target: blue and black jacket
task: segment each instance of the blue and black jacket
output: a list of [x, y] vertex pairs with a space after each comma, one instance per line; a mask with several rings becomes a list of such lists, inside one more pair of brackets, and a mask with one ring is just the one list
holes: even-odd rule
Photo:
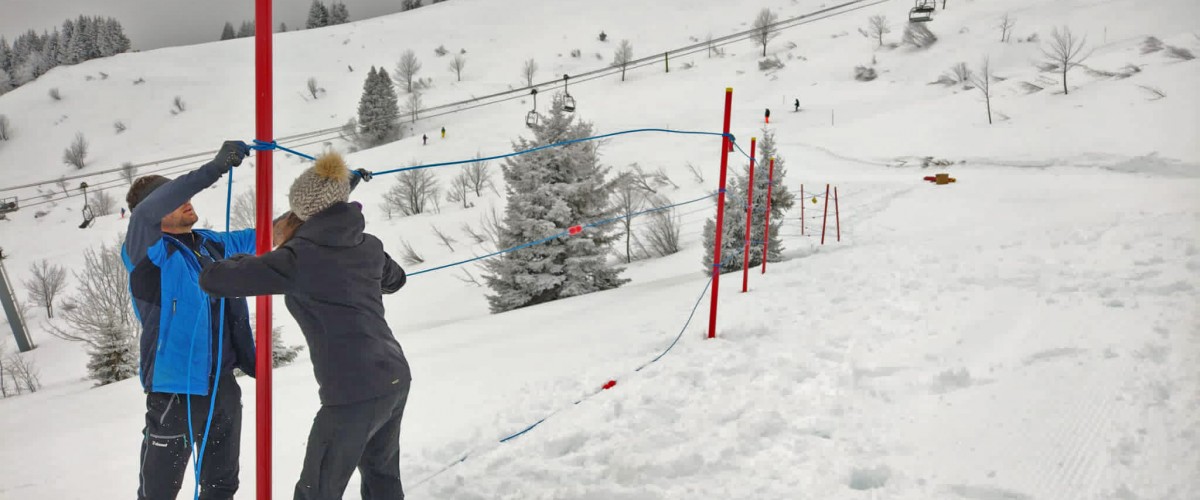
[[197, 193], [215, 183], [230, 168], [217, 162], [212, 162], [154, 189], [132, 212], [122, 254], [129, 276], [129, 283], [135, 312], [142, 325], [140, 344], [140, 378], [145, 392], [207, 395], [211, 389], [214, 372], [237, 367], [251, 376], [255, 375], [255, 346], [249, 320], [249, 308], [244, 298], [226, 299], [225, 304], [225, 341], [222, 367], [215, 366], [217, 339], [219, 329], [219, 299], [208, 295], [199, 287], [199, 274], [204, 263], [242, 253], [254, 254], [255, 234], [253, 229], [228, 232], [196, 230], [187, 235], [171, 235], [161, 231], [161, 219], [190, 200]]

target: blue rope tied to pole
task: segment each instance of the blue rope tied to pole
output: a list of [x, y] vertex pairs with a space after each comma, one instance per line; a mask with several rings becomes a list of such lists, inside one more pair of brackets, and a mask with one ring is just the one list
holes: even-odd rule
[[254, 141], [255, 145], [250, 147], [255, 150], [265, 150], [278, 149], [307, 159], [315, 162], [316, 158], [301, 152], [278, 145], [274, 140], [269, 142], [256, 139]]

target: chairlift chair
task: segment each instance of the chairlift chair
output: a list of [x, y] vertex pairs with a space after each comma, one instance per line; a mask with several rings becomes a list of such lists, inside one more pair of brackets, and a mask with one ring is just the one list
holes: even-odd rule
[[78, 228], [83, 229], [90, 227], [94, 223], [95, 216], [89, 205], [87, 194], [87, 182], [82, 182], [79, 188], [83, 191], [84, 205], [81, 211], [84, 220]]
[[17, 197], [7, 197], [9, 198], [0, 199], [0, 214], [4, 214], [18, 211], [19, 206]]
[[564, 86], [563, 109], [568, 112], [574, 112], [576, 108], [576, 103], [574, 98], [570, 95], [568, 86], [569, 80], [569, 75], [564, 74]]
[[932, 16], [936, 6], [936, 0], [915, 0], [915, 6], [909, 11], [909, 23], [915, 23], [928, 22], [932, 20]]
[[526, 126], [532, 128], [536, 126], [540, 123], [540, 117], [536, 110], [536, 102], [537, 88], [532, 89], [531, 93], [533, 97], [533, 108], [527, 113], [526, 118]]

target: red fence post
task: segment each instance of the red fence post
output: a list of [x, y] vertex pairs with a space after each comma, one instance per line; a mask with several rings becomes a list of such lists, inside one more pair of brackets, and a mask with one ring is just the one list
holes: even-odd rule
[[840, 242], [840, 213], [838, 209], [838, 204], [837, 187], [834, 187], [834, 191], [835, 217], [835, 223], [837, 234], [837, 241]]
[[743, 282], [742, 293], [748, 292], [748, 268], [752, 226], [753, 204], [754, 170], [755, 166], [756, 146], [756, 137], [751, 137], [751, 149], [746, 214], [746, 226], [744, 238], [743, 261]]
[[732, 147], [733, 143], [729, 138], [733, 88], [726, 88], [723, 124], [723, 134], [721, 148], [721, 168], [714, 242], [714, 256], [712, 274], [712, 286], [708, 338], [715, 338], [717, 310], [719, 287], [719, 280], [721, 268], [721, 253], [722, 237], [728, 158], [728, 153]]
[[[257, 468], [256, 483], [258, 500], [270, 500], [272, 496], [272, 321], [271, 295], [256, 297], [256, 418]], [[256, 104], [256, 135], [259, 141], [273, 141], [272, 48], [272, 0], [256, 0], [255, 20], [256, 24], [256, 77], [255, 82]], [[257, 151], [256, 178], [256, 252], [262, 254], [272, 250], [272, 150], [265, 149]]]
[[821, 245], [823, 245], [825, 240], [825, 236], [827, 224], [828, 205], [829, 197], [829, 185], [827, 184], [824, 207], [822, 227], [821, 238]]
[[762, 274], [765, 274], [767, 265], [768, 249], [770, 234], [771, 199], [773, 188], [773, 175], [775, 158], [771, 157], [769, 164], [769, 176], [764, 227], [764, 236], [762, 259]]

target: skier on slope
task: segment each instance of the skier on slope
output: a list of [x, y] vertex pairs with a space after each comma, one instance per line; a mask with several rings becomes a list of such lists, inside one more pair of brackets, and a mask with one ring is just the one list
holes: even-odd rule
[[346, 202], [358, 178], [369, 179], [364, 170], [354, 179], [339, 155], [333, 153], [322, 156], [292, 184], [289, 194], [291, 210], [275, 227], [281, 246], [263, 256], [242, 255], [205, 266], [199, 281], [206, 291], [221, 296], [241, 296], [283, 294], [289, 311], [299, 324], [309, 346], [322, 405], [312, 425], [301, 475], [294, 492], [295, 500], [340, 500], [356, 467], [362, 476], [361, 497], [365, 500], [403, 499], [399, 462], [399, 432], [412, 378], [403, 351], [386, 322], [382, 294], [396, 292], [407, 282], [404, 270], [385, 252], [379, 239], [364, 232], [365, 224], [360, 204]]
[[[241, 418], [241, 392], [233, 374], [235, 366], [253, 377], [255, 373], [254, 341], [249, 322], [249, 309], [244, 299], [225, 300], [222, 328], [220, 302], [203, 293], [198, 283], [200, 265], [237, 253], [254, 253], [256, 236], [253, 229], [229, 232], [192, 229], [198, 218], [189, 199], [217, 181], [249, 155], [249, 146], [239, 141], [225, 141], [216, 158], [198, 169], [173, 180], [155, 174], [139, 177], [125, 196], [131, 212], [129, 226], [121, 252], [129, 277], [129, 287], [135, 312], [141, 324], [139, 377], [146, 395], [146, 412], [140, 458], [138, 500], [176, 499], [194, 444], [204, 449], [200, 471], [201, 499], [232, 499], [238, 488]], [[204, 440], [213, 389], [216, 394], [208, 440]]]

